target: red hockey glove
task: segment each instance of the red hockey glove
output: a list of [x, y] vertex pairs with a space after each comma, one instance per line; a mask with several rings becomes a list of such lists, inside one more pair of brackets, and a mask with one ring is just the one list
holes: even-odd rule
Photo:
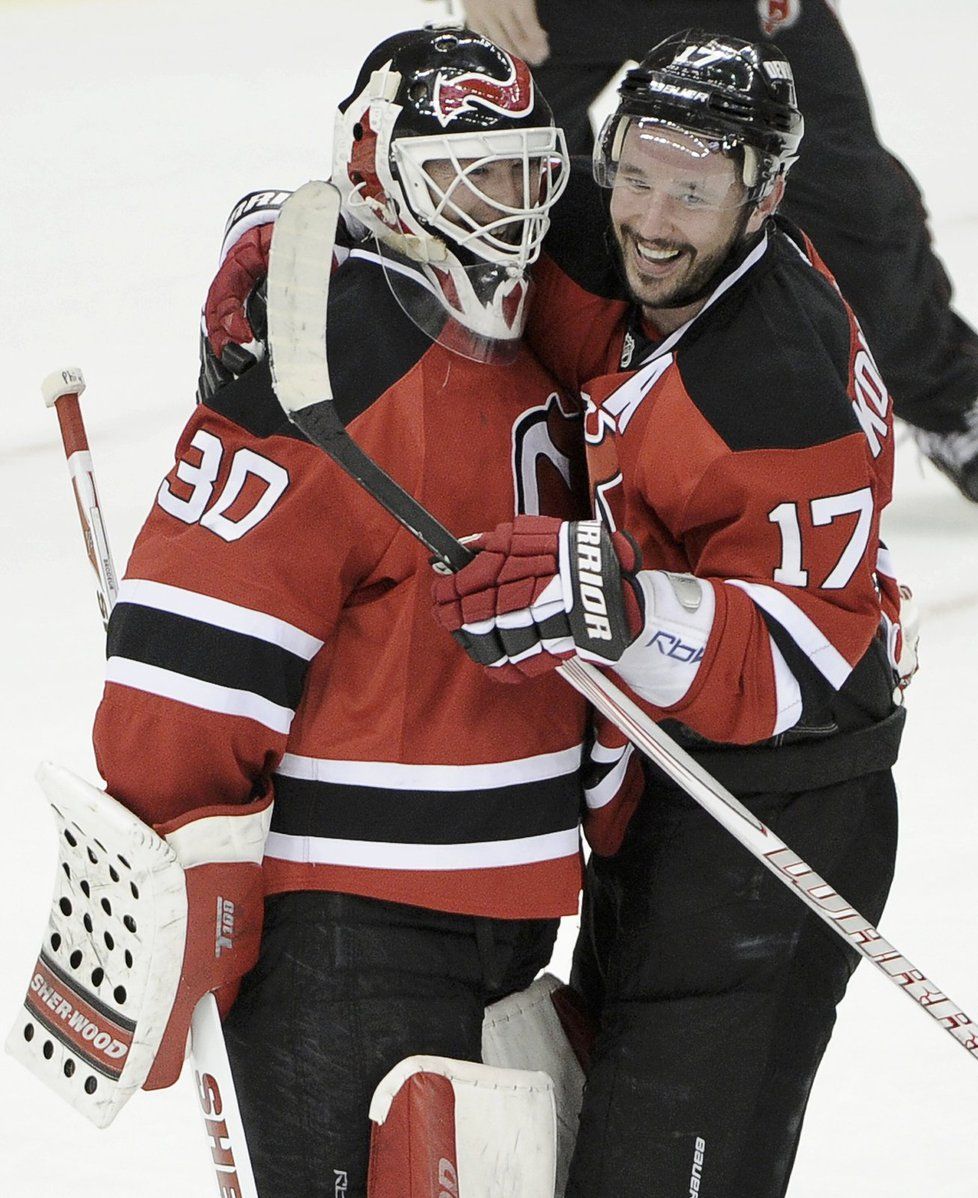
[[[257, 192], [241, 201], [236, 211], [253, 199], [262, 203], [235, 222], [234, 213], [225, 239], [226, 255], [209, 289], [203, 309], [200, 355], [199, 399], [206, 400], [265, 357], [267, 330], [266, 296], [268, 263], [275, 220], [280, 206], [289, 192]], [[341, 218], [337, 228], [333, 269], [345, 258], [355, 241]], [[259, 217], [262, 223], [248, 224]]]
[[201, 351], [200, 396], [205, 399], [248, 369], [264, 356], [264, 340], [266, 331], [264, 288], [274, 223], [265, 223], [247, 230], [230, 248], [209, 289], [202, 314], [203, 328]]
[[642, 628], [641, 597], [632, 577], [639, 564], [637, 551], [631, 539], [620, 533], [610, 534], [599, 521], [562, 522], [554, 518], [521, 515], [470, 542], [477, 555], [474, 561], [454, 575], [440, 577], [433, 585], [436, 619], [451, 632], [474, 661], [493, 670], [493, 676], [504, 681], [517, 681], [549, 671], [574, 653], [587, 660], [609, 665], [617, 660]]

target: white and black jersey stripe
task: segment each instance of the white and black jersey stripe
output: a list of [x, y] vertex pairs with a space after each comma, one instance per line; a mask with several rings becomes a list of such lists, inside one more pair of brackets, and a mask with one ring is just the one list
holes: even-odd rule
[[590, 750], [584, 776], [584, 789], [587, 808], [591, 811], [596, 811], [605, 807], [618, 796], [631, 758], [635, 747], [630, 741], [621, 746], [607, 746], [596, 740]]
[[581, 745], [565, 750], [520, 760], [467, 765], [420, 765], [401, 763], [328, 760], [286, 755], [274, 777], [276, 802], [266, 854], [294, 862], [411, 870], [450, 870], [497, 867], [552, 860], [577, 852], [580, 782]]
[[107, 680], [210, 711], [256, 720], [278, 733], [287, 733], [302, 693], [307, 665], [322, 646], [322, 641], [277, 617], [176, 586], [137, 579], [123, 580], [110, 623], [107, 646]]

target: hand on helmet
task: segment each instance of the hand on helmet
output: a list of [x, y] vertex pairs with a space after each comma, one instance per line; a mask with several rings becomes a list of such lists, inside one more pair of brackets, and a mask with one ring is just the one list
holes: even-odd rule
[[468, 27], [485, 36], [502, 48], [518, 56], [532, 66], [540, 66], [549, 56], [549, 43], [547, 33], [539, 23], [535, 0], [463, 0], [463, 7]]

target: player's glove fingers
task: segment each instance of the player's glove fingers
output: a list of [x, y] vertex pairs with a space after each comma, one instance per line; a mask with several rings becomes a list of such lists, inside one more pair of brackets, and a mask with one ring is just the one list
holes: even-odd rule
[[443, 627], [453, 632], [467, 623], [479, 623], [492, 618], [495, 610], [495, 589], [497, 576], [504, 559], [498, 554], [477, 553], [476, 557], [460, 571], [445, 575], [436, 575], [432, 583], [431, 592], [434, 606], [433, 611], [435, 618]]
[[520, 668], [510, 663], [500, 643], [495, 629], [491, 626], [485, 633], [479, 633], [464, 629], [454, 630], [451, 635], [474, 662], [484, 667], [489, 675], [495, 680], [507, 683], [518, 683], [525, 680], [526, 675]]
[[266, 276], [273, 224], [265, 224], [249, 230], [232, 246], [220, 267], [209, 289], [204, 306], [204, 328], [212, 349], [217, 357], [223, 360], [224, 349], [231, 343], [246, 347], [257, 358], [253, 344], [258, 339], [249, 314], [249, 306]]
[[473, 543], [474, 548], [502, 553], [507, 556], [534, 557], [549, 554], [555, 557], [561, 521], [553, 517], [518, 515], [513, 521], [500, 524], [490, 531], [481, 534]]
[[455, 574], [437, 576], [431, 586], [438, 621], [451, 630], [462, 624], [477, 623], [503, 613], [531, 608], [554, 578], [558, 569], [556, 549], [560, 521], [548, 518], [519, 517], [515, 523], [505, 523], [466, 542], [475, 553], [474, 559]]

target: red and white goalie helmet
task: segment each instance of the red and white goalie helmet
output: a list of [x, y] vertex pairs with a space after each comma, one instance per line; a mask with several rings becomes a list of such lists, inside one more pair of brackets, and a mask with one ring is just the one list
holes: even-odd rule
[[[529, 266], [538, 258], [552, 208], [567, 182], [567, 154], [562, 132], [554, 127], [551, 109], [537, 90], [527, 64], [467, 29], [410, 30], [387, 39], [366, 58], [351, 96], [342, 102], [337, 115], [332, 180], [341, 192], [347, 223], [373, 233], [391, 286], [403, 308], [431, 336], [477, 358], [520, 336], [525, 318]], [[446, 326], [465, 329], [470, 337], [446, 336]]]

